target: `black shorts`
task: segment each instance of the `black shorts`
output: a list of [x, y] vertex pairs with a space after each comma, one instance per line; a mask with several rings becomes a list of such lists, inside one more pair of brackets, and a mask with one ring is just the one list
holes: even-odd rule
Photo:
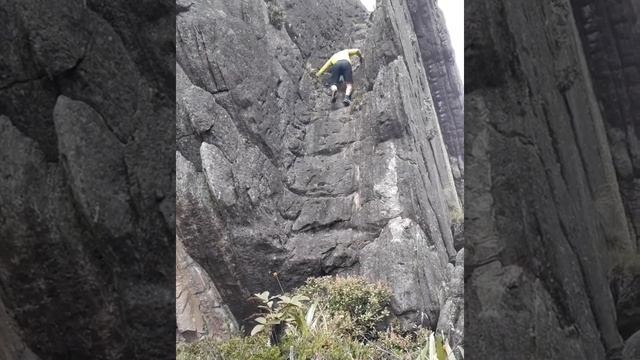
[[329, 83], [331, 85], [337, 85], [339, 81], [340, 76], [342, 75], [345, 83], [353, 83], [352, 76], [352, 67], [350, 62], [346, 60], [340, 60], [332, 66], [331, 75]]

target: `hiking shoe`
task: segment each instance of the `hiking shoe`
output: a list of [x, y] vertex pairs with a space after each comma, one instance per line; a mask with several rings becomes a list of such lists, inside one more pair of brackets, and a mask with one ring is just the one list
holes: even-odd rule
[[335, 103], [337, 98], [337, 91], [332, 91], [331, 99], [331, 103]]
[[343, 103], [345, 106], [349, 106], [352, 103], [351, 96], [345, 96], [344, 101], [343, 99]]

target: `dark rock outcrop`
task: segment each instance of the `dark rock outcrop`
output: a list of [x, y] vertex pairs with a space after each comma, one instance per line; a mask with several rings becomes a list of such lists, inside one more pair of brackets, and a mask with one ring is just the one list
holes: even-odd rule
[[0, 303], [0, 335], [0, 358], [10, 360], [40, 360], [29, 348], [21, 337], [20, 332], [13, 319], [9, 315], [1, 300]]
[[640, 329], [640, 256], [631, 254], [627, 254], [618, 260], [611, 273], [611, 288], [616, 306], [617, 314], [618, 327], [623, 338], [627, 338]]
[[173, 353], [174, 316], [173, 271], [175, 225], [174, 138], [174, 82], [173, 39], [174, 5], [166, 1], [141, 2], [77, 0], [48, 2], [1, 0], [0, 5], [0, 46], [3, 50], [0, 63], [0, 176], [3, 180], [0, 195], [0, 358], [12, 359], [170, 359]]
[[640, 5], [637, 1], [629, 0], [618, 1], [613, 3], [601, 0], [572, 0], [573, 11], [592, 79], [594, 90], [601, 109], [610, 150], [628, 220], [628, 229], [634, 241], [633, 246], [637, 249], [640, 245], [640, 105], [637, 100], [640, 96], [640, 20]]
[[[623, 342], [616, 313], [621, 302], [612, 293], [611, 273], [621, 253], [632, 254], [637, 251], [637, 242], [632, 220], [633, 197], [626, 191], [625, 178], [620, 176], [620, 144], [633, 149], [632, 125], [624, 130], [632, 141], [613, 142], [610, 113], [616, 110], [601, 101], [619, 102], [603, 89], [615, 93], [628, 91], [624, 84], [606, 85], [600, 78], [619, 79], [616, 74], [599, 68], [603, 63], [589, 51], [588, 35], [581, 40], [580, 31], [610, 33], [614, 24], [603, 22], [599, 31], [593, 24], [573, 17], [581, 12], [588, 17], [601, 17], [606, 2], [599, 2], [603, 7], [589, 15], [589, 1], [513, 1], [493, 0], [466, 2], [465, 49], [465, 152], [467, 164], [466, 201], [466, 221], [465, 302], [468, 338], [466, 344], [467, 357], [473, 359], [538, 358], [587, 359], [622, 359]], [[607, 38], [600, 45], [631, 39], [636, 17], [629, 1], [618, 10], [608, 7], [620, 19], [620, 9], [625, 9], [628, 19], [625, 26], [631, 33]], [[638, 124], [629, 112], [622, 122]]]
[[[254, 310], [245, 302], [251, 293], [266, 290], [279, 293], [278, 280], [286, 290], [301, 284], [307, 277], [331, 274], [357, 274], [388, 283], [394, 293], [392, 311], [406, 326], [423, 325], [451, 333], [457, 345], [462, 343], [462, 260], [455, 261], [458, 253], [452, 229], [462, 224], [462, 210], [432, 98], [432, 92], [407, 4], [398, 0], [379, 1], [378, 9], [369, 16], [357, 0], [322, 1], [202, 0], [177, 2], [181, 7], [191, 6], [177, 17], [177, 235], [187, 254], [210, 276], [223, 302], [238, 322], [245, 324]], [[361, 47], [367, 63], [355, 70], [354, 104], [350, 107], [332, 106], [320, 81], [311, 78], [311, 67], [319, 67], [334, 51], [349, 47]], [[193, 315], [205, 317], [201, 310]], [[213, 332], [201, 336], [220, 336]]]
[[629, 260], [629, 254], [640, 254], [640, 104], [637, 100], [640, 95], [640, 6], [636, 1], [626, 0], [613, 3], [596, 0], [588, 1], [572, 1], [573, 11], [592, 79], [595, 94], [602, 113], [611, 155], [616, 172], [619, 190], [627, 218], [626, 226], [631, 237], [631, 244], [621, 249], [614, 249], [615, 253], [624, 254], [618, 258], [627, 259], [618, 265], [615, 258], [611, 266], [623, 267], [623, 273], [614, 275], [618, 325], [622, 336], [626, 338], [640, 329], [640, 298], [639, 283], [640, 256], [636, 255]]
[[238, 333], [238, 325], [227, 307], [222, 303], [222, 299], [213, 282], [206, 272], [185, 253], [182, 242], [178, 241], [176, 245], [176, 316], [178, 341], [192, 341], [206, 335], [210, 335], [217, 340], [225, 340], [230, 336]]
[[624, 353], [624, 360], [632, 360], [640, 358], [640, 330], [626, 340], [623, 355]]

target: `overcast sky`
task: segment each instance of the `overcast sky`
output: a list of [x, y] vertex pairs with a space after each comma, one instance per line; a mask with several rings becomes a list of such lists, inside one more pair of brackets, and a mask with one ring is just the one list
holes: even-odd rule
[[[439, 0], [438, 5], [443, 11], [447, 28], [453, 45], [456, 63], [459, 70], [461, 79], [464, 80], [464, 7], [464, 0]], [[374, 11], [376, 0], [361, 0], [362, 2], [369, 11]]]

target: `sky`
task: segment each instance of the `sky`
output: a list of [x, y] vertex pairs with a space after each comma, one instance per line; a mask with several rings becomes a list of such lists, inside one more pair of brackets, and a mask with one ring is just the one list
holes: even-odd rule
[[[456, 64], [458, 68], [461, 79], [464, 79], [464, 0], [438, 0], [438, 5], [444, 14], [446, 24], [451, 40], [453, 46]], [[376, 0], [361, 0], [361, 1], [369, 11], [374, 11]]]

